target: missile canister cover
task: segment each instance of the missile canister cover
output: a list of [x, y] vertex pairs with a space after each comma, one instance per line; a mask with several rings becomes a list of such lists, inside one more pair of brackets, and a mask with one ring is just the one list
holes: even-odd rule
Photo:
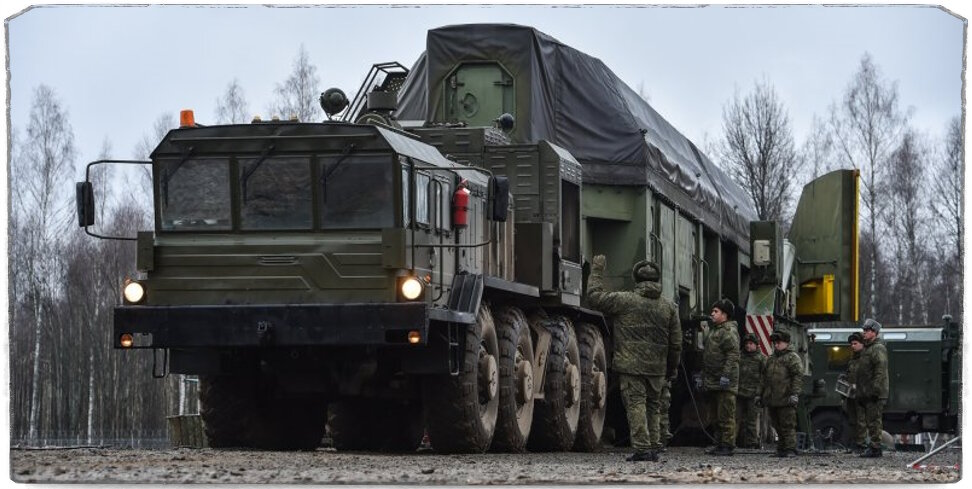
[[721, 233], [744, 249], [748, 249], [749, 222], [756, 219], [756, 214], [744, 191], [633, 90], [622, 81], [601, 61], [570, 47], [531, 27], [509, 24], [467, 24], [442, 27], [428, 31], [426, 51], [415, 64], [400, 92], [396, 119], [443, 123], [448, 85], [446, 81], [460, 64], [496, 60], [512, 77], [515, 129], [510, 133], [514, 142], [532, 142], [545, 139], [565, 148], [582, 164], [584, 183], [619, 185], [646, 185], [669, 199], [683, 211]]

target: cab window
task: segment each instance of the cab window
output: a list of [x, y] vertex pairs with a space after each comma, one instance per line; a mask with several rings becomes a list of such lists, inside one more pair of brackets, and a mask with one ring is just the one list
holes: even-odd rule
[[245, 230], [296, 229], [309, 229], [312, 225], [312, 196], [309, 158], [280, 158], [271, 160], [249, 159], [240, 159], [240, 227]]
[[322, 190], [320, 208], [322, 221], [321, 226], [325, 229], [368, 229], [392, 227], [394, 225], [393, 202], [394, 197], [391, 159], [386, 155], [353, 155], [349, 157], [334, 156], [325, 158], [320, 163]]
[[158, 163], [160, 220], [161, 229], [167, 231], [215, 231], [232, 229], [229, 159], [212, 159], [180, 160], [179, 159], [163, 160]]

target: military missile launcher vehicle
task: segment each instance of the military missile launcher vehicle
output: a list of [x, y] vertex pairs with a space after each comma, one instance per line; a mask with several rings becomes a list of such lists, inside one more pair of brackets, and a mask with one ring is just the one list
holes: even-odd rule
[[[839, 291], [854, 280], [835, 264], [855, 263], [856, 241], [844, 238], [816, 268], [804, 268], [799, 249], [782, 238], [778, 223], [757, 223], [742, 190], [602, 63], [531, 28], [508, 25], [466, 25], [430, 30], [426, 52], [410, 71], [397, 63], [375, 64], [350, 104], [338, 89], [321, 94], [327, 122], [275, 121], [200, 127], [187, 112], [180, 128], [170, 131], [150, 156], [155, 212], [154, 230], [137, 233], [137, 265], [114, 315], [114, 348], [153, 351], [156, 374], [199, 374], [203, 421], [211, 447], [316, 448], [327, 426], [337, 449], [413, 450], [427, 431], [434, 450], [449, 452], [597, 449], [611, 408], [611, 327], [601, 314], [584, 307], [585, 264], [593, 254], [607, 254], [609, 286], [629, 287], [631, 264], [647, 258], [661, 265], [664, 294], [679, 305], [686, 347], [680, 379], [673, 388], [672, 427], [679, 432], [702, 426], [689, 378], [698, 371], [709, 303], [726, 296], [739, 305], [739, 328], [769, 335], [752, 324], [769, 324], [806, 339], [800, 314], [856, 320]], [[838, 202], [835, 212], [855, 212], [838, 223], [855, 222], [856, 178], [854, 172], [838, 172], [815, 182], [805, 199]], [[79, 223], [94, 236], [94, 190], [88, 179], [78, 184]], [[806, 239], [845, 234], [829, 217], [811, 221]], [[821, 299], [802, 307], [797, 297], [820, 286]], [[806, 341], [794, 340], [805, 359]], [[614, 431], [627, 431], [621, 418]], [[763, 323], [750, 321], [754, 310]]]

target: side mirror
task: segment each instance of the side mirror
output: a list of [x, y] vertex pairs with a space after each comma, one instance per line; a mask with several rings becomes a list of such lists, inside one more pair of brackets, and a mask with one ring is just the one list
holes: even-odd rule
[[492, 196], [492, 203], [491, 220], [501, 222], [506, 222], [508, 217], [509, 197], [509, 181], [507, 177], [503, 176], [495, 176], [490, 178], [490, 193]]
[[95, 224], [95, 208], [92, 183], [88, 181], [76, 183], [76, 203], [79, 227], [86, 227]]

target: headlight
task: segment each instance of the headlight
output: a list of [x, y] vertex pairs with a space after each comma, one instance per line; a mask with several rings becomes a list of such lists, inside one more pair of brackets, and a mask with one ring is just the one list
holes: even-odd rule
[[140, 303], [145, 297], [145, 292], [144, 288], [140, 283], [132, 281], [125, 285], [123, 292], [125, 300], [130, 303]]
[[409, 277], [402, 282], [401, 287], [401, 292], [403, 297], [408, 300], [414, 300], [420, 297], [424, 289], [423, 284], [415, 277]]

